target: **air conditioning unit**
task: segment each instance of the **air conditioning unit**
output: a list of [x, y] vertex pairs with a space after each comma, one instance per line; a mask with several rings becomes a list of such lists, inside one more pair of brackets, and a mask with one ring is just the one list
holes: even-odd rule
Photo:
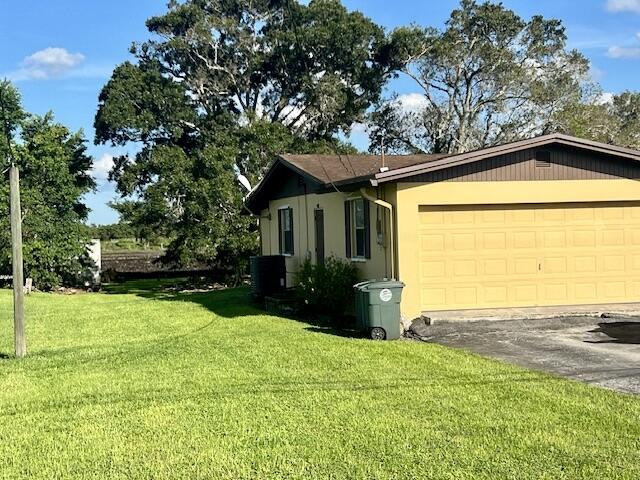
[[250, 258], [251, 291], [251, 295], [254, 301], [262, 301], [264, 297], [273, 295], [282, 292], [286, 289], [286, 274], [285, 257], [280, 255], [273, 255], [269, 256], [254, 256]]

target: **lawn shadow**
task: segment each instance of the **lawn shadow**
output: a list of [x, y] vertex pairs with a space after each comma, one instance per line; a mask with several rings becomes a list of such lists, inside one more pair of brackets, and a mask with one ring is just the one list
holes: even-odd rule
[[[252, 300], [249, 288], [245, 286], [241, 287], [228, 288], [214, 282], [206, 282], [203, 286], [201, 278], [194, 286], [194, 278], [186, 278], [130, 280], [120, 283], [104, 284], [102, 291], [107, 294], [128, 294], [147, 299], [175, 302], [195, 303], [223, 318], [233, 318], [257, 315], [272, 315], [308, 324], [307, 330], [341, 337], [363, 338], [363, 334], [351, 328], [355, 323], [355, 318], [346, 316], [338, 320], [326, 315], [314, 315], [312, 311], [305, 314], [292, 312], [288, 313], [273, 313], [265, 311], [264, 305], [259, 305]], [[342, 328], [337, 328], [336, 324], [346, 325]]]
[[195, 287], [188, 278], [173, 279], [136, 280], [120, 283], [104, 284], [102, 291], [107, 294], [128, 294], [147, 299], [174, 302], [194, 303], [200, 305], [219, 316], [225, 318], [234, 318], [261, 314], [261, 310], [251, 301], [248, 287], [241, 287], [227, 288], [214, 282], [200, 287]]
[[586, 343], [609, 343], [632, 344], [640, 344], [640, 322], [636, 321], [619, 321], [617, 322], [602, 322], [598, 324], [598, 328], [590, 331], [590, 333], [602, 333], [608, 336], [608, 339], [598, 340], [587, 340]]
[[340, 329], [335, 327], [327, 326], [310, 326], [305, 328], [305, 330], [310, 332], [319, 333], [341, 337], [346, 338], [367, 338], [364, 332], [348, 329]]

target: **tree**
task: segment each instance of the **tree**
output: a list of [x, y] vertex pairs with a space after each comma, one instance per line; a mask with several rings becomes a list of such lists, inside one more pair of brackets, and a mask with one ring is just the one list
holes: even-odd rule
[[619, 128], [618, 133], [614, 142], [618, 145], [640, 150], [640, 92], [626, 91], [614, 96], [612, 104], [613, 113], [618, 122]]
[[502, 5], [488, 2], [479, 4], [472, 0], [462, 0], [459, 8], [452, 12], [444, 30], [403, 26], [392, 33], [391, 48], [401, 63], [401, 72], [415, 81], [421, 95], [417, 108], [407, 108], [396, 98], [381, 106], [372, 116], [372, 150], [379, 149], [382, 140], [391, 151], [409, 152], [458, 153], [538, 135], [549, 130], [553, 116], [566, 105], [580, 100], [587, 77], [588, 62], [579, 52], [566, 50], [566, 38], [561, 21], [535, 16], [526, 21]]
[[16, 132], [20, 127], [26, 116], [21, 104], [21, 100], [19, 92], [14, 88], [8, 80], [0, 80], [0, 157], [2, 162], [6, 162], [11, 157], [11, 140]]
[[93, 224], [89, 227], [91, 236], [102, 241], [137, 238], [137, 233], [131, 225], [119, 221], [118, 223], [106, 225], [95, 225]]
[[[90, 261], [87, 255], [88, 231], [84, 224], [89, 210], [81, 198], [95, 187], [95, 183], [88, 173], [92, 165], [92, 159], [86, 153], [85, 141], [82, 132], [72, 133], [63, 125], [55, 123], [51, 114], [42, 117], [27, 115], [21, 107], [17, 90], [9, 82], [1, 82], [0, 87], [0, 97], [13, 99], [14, 108], [11, 144], [14, 160], [20, 168], [23, 223], [24, 268], [26, 276], [31, 277], [38, 288], [49, 289], [61, 284], [76, 285], [89, 275]], [[0, 271], [8, 272], [11, 268], [11, 252], [9, 220], [9, 187], [8, 176], [5, 172], [0, 183]], [[0, 148], [6, 149], [8, 144], [0, 142]]]
[[594, 96], [587, 102], [582, 102], [568, 105], [554, 116], [553, 127], [555, 131], [597, 141], [640, 150], [640, 92], [625, 91], [608, 99], [604, 98], [602, 94]]
[[95, 122], [97, 142], [140, 146], [136, 155], [117, 158], [111, 176], [124, 200], [117, 207], [125, 220], [173, 239], [164, 259], [186, 262], [240, 257], [256, 248], [255, 220], [242, 212], [242, 192], [235, 176], [243, 175], [256, 185], [276, 153], [353, 151], [337, 139], [337, 133], [348, 131], [353, 123], [363, 119], [367, 108], [378, 99], [386, 79], [393, 74], [383, 30], [361, 14], [347, 11], [338, 0], [313, 0], [306, 6], [292, 0], [189, 0], [184, 2], [170, 1], [167, 14], [149, 19], [146, 25], [155, 39], [131, 47], [137, 62], [127, 62], [117, 67], [101, 94]]

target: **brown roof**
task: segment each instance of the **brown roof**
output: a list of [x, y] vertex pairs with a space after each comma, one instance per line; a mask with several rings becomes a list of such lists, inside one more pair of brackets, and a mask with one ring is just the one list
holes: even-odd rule
[[589, 140], [562, 134], [555, 133], [473, 151], [449, 156], [424, 164], [415, 164], [399, 168], [392, 171], [376, 173], [371, 183], [375, 185], [386, 182], [395, 181], [433, 171], [471, 163], [491, 157], [502, 155], [528, 148], [538, 147], [553, 144], [559, 144], [616, 156], [633, 160], [640, 161], [640, 151]]
[[[317, 154], [303, 155], [286, 154], [279, 156], [281, 160], [300, 172], [312, 177], [323, 184], [342, 183], [371, 178], [378, 172], [383, 165], [382, 157], [378, 155], [321, 155]], [[441, 159], [447, 154], [435, 154], [433, 155], [384, 155], [384, 165], [389, 168], [389, 171]]]
[[[374, 181], [374, 177], [383, 165], [382, 157], [378, 155], [325, 155], [315, 154], [303, 155], [285, 154], [277, 157], [262, 180], [249, 194], [245, 200], [245, 204], [249, 210], [255, 213], [265, 202], [272, 193], [272, 189], [282, 181], [281, 173], [283, 168], [290, 170], [312, 181], [319, 189], [326, 188], [356, 186], [365, 183], [369, 186]], [[412, 165], [429, 163], [444, 158], [446, 154], [425, 155], [384, 155], [384, 166], [391, 171], [408, 167]]]
[[264, 178], [248, 196], [246, 200], [249, 209], [253, 210], [269, 196], [269, 184], [277, 184], [279, 179], [272, 180], [277, 169], [284, 167], [310, 179], [324, 188], [346, 185], [356, 186], [363, 183], [374, 186], [382, 183], [395, 181], [433, 171], [475, 162], [487, 158], [505, 154], [524, 149], [553, 144], [559, 144], [602, 153], [632, 160], [640, 161], [640, 151], [610, 145], [561, 134], [551, 134], [475, 151], [452, 155], [441, 154], [423, 155], [385, 155], [384, 164], [389, 169], [381, 173], [382, 157], [378, 155], [284, 155], [277, 158]]

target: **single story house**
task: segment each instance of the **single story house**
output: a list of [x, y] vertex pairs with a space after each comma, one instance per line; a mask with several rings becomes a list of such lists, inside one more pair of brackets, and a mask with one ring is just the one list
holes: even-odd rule
[[288, 285], [293, 285], [297, 268], [306, 259], [321, 263], [328, 254], [355, 262], [362, 278], [396, 278], [406, 283], [402, 303], [403, 316], [410, 318], [436, 311], [449, 310], [640, 302], [640, 152], [556, 133], [472, 152], [452, 155], [373, 156], [369, 155], [283, 155], [276, 159], [261, 183], [247, 196], [246, 207], [260, 217], [261, 246], [263, 255], [281, 254], [287, 256]]

